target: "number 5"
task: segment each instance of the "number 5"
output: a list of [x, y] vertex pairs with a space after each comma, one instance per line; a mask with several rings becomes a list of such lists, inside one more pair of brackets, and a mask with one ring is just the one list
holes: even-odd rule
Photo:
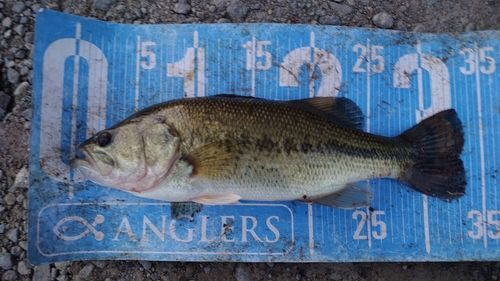
[[372, 222], [372, 228], [374, 228], [378, 226], [380, 227], [380, 232], [378, 233], [374, 229], [372, 232], [373, 237], [376, 239], [383, 239], [387, 237], [387, 227], [385, 223], [385, 222], [382, 221], [377, 219], [377, 215], [383, 215], [386, 213], [383, 211], [373, 211], [371, 218]]
[[487, 62], [488, 67], [482, 66], [480, 66], [480, 71], [485, 74], [491, 74], [496, 71], [496, 66], [494, 58], [490, 56], [486, 56], [486, 52], [489, 51], [493, 51], [493, 48], [491, 47], [484, 47], [479, 49], [479, 58], [480, 62]]
[[264, 60], [265, 64], [263, 65], [260, 61], [256, 63], [256, 65], [257, 69], [262, 70], [268, 70], [271, 66], [272, 58], [270, 53], [266, 51], [263, 50], [263, 46], [265, 45], [269, 45], [272, 43], [269, 41], [258, 41], [257, 44], [257, 57], [264, 57]]
[[371, 62], [373, 63], [378, 62], [377, 64], [373, 64], [372, 67], [372, 71], [375, 73], [381, 73], [384, 71], [385, 65], [385, 61], [382, 55], [378, 54], [377, 55], [377, 51], [381, 51], [383, 50], [383, 46], [372, 46], [371, 57]]
[[156, 54], [153, 52], [148, 50], [148, 47], [153, 47], [156, 45], [155, 42], [142, 42], [141, 47], [141, 56], [147, 58], [147, 61], [142, 61], [141, 63], [141, 67], [148, 70], [153, 69], [156, 65]]

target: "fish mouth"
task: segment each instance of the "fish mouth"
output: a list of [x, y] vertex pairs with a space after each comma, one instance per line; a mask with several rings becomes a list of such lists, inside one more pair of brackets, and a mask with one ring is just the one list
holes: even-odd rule
[[[84, 158], [74, 157], [70, 162], [70, 167], [80, 173], [84, 176], [90, 179], [95, 179], [96, 176], [105, 177], [111, 174], [113, 168], [107, 169], [105, 171], [100, 167], [90, 151], [85, 147], [80, 147], [77, 149], [84, 154]], [[114, 167], [114, 161], [107, 155], [103, 155], [111, 161], [110, 167]], [[95, 152], [98, 153], [100, 152]]]

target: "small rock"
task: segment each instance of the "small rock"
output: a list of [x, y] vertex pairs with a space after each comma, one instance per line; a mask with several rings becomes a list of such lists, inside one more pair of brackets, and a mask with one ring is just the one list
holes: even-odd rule
[[139, 261], [139, 263], [143, 266], [145, 270], [150, 270], [152, 266], [152, 263], [149, 261]]
[[22, 275], [30, 275], [32, 271], [31, 269], [26, 266], [26, 261], [23, 260], [18, 263], [17, 268], [18, 273]]
[[34, 268], [33, 281], [41, 281], [50, 280], [50, 264], [44, 264], [46, 265], [35, 266]]
[[15, 246], [13, 247], [12, 247], [10, 251], [12, 255], [12, 256], [17, 257], [19, 257], [20, 256], [22, 252], [22, 248], [19, 246]]
[[95, 266], [91, 263], [89, 263], [79, 271], [79, 277], [85, 279], [89, 277], [94, 267]]
[[231, 23], [231, 20], [226, 18], [221, 18], [217, 20], [217, 23]]
[[12, 255], [9, 253], [0, 253], [0, 267], [5, 270], [8, 270], [12, 268]]
[[28, 241], [21, 241], [18, 243], [20, 247], [24, 249], [26, 251], [28, 247], [27, 242]]
[[29, 90], [30, 84], [27, 82], [25, 81], [21, 83], [20, 84], [16, 89], [15, 88], [14, 95], [17, 97], [21, 96], [26, 95], [28, 88]]
[[332, 2], [330, 3], [330, 7], [334, 12], [335, 14], [341, 17], [342, 17], [352, 12], [353, 12], [353, 8], [347, 5], [340, 4]]
[[4, 272], [2, 275], [2, 280], [7, 281], [13, 281], [17, 280], [18, 276], [18, 274], [17, 272], [13, 270], [11, 270]]
[[22, 76], [27, 76], [29, 74], [30, 70], [27, 66], [23, 66], [22, 68], [21, 66], [20, 73]]
[[11, 38], [12, 34], [12, 30], [10, 29], [9, 29], [3, 34], [4, 38], [4, 39], [8, 39]]
[[13, 185], [9, 188], [9, 192], [13, 193], [14, 192], [19, 188], [27, 188], [28, 186], [28, 180], [29, 172], [26, 166], [24, 166], [18, 173], [15, 178]]
[[[12, 186], [14, 183], [14, 179], [12, 177], [8, 177], [7, 180], [7, 184], [8, 186]], [[8, 153], [7, 152], [7, 150], [5, 150], [4, 154]]]
[[[29, 19], [27, 16], [22, 16], [19, 22], [19, 23], [24, 24], [28, 23]], [[25, 10], [28, 11], [30, 10]]]
[[427, 0], [427, 4], [430, 5], [432, 5], [439, 1], [440, 0]]
[[242, 264], [238, 264], [237, 268], [236, 269], [236, 280], [239, 281], [249, 281], [251, 280], [248, 273], [244, 270], [244, 266]]
[[5, 116], [9, 102], [10, 102], [11, 98], [10, 96], [2, 92], [0, 92], [0, 118], [2, 118]]
[[275, 267], [274, 266], [274, 263], [272, 262], [266, 262], [267, 265], [271, 268]]
[[93, 261], [94, 265], [95, 265], [99, 268], [102, 269], [106, 266], [107, 262], [108, 261], [102, 260], [96, 260], [98, 261]]
[[392, 17], [386, 12], [382, 12], [377, 14], [373, 17], [373, 23], [377, 26], [381, 28], [392, 28], [394, 23]]
[[15, 28], [14, 26], [14, 31], [20, 36], [24, 36], [24, 25], [20, 24], [18, 24], [18, 26], [17, 24]]
[[468, 23], [465, 27], [465, 30], [466, 32], [470, 32], [476, 30], [476, 28], [475, 24], [471, 22], [472, 23]]
[[25, 57], [25, 55], [23, 51], [22, 50], [18, 50], [15, 54], [14, 57], [17, 59], [24, 59]]
[[202, 12], [196, 12], [196, 17], [197, 17], [202, 20], [205, 18], [205, 14]]
[[37, 13], [40, 8], [41, 8], [41, 4], [37, 3], [36, 3], [32, 5], [31, 8], [33, 12]]
[[224, 0], [214, 0], [213, 3], [217, 9], [224, 9], [226, 4], [226, 1]]
[[17, 228], [13, 228], [15, 229], [12, 229], [8, 232], [7, 237], [10, 240], [15, 243], [19, 242], [18, 241], [19, 231]]
[[341, 23], [341, 22], [340, 18], [336, 15], [332, 15], [328, 16], [323, 16], [319, 18], [319, 23], [323, 25], [340, 25]]
[[67, 267], [69, 267], [71, 264], [72, 263], [68, 261], [64, 261], [62, 262], [58, 262], [54, 263], [55, 268], [62, 272], [65, 272]]
[[34, 42], [34, 32], [26, 32], [25, 35], [24, 39], [27, 44], [33, 44]]
[[17, 83], [19, 81], [20, 75], [18, 71], [13, 68], [8, 68], [7, 71], [7, 77], [9, 82], [13, 84]]
[[4, 201], [10, 206], [14, 205], [16, 201], [15, 194], [11, 193], [7, 194], [4, 198]]
[[17, 12], [15, 13], [19, 13], [22, 12], [25, 8], [26, 7], [24, 3], [25, 2], [20, 1], [18, 2], [16, 2], [12, 7], [12, 11]]
[[56, 279], [58, 270], [55, 268], [51, 268], [51, 280], [55, 280]]
[[412, 31], [417, 33], [421, 33], [426, 32], [427, 29], [426, 28], [423, 24], [417, 24], [413, 29]]
[[182, 14], [189, 14], [191, 11], [191, 7], [187, 2], [186, 0], [180, 0], [179, 2], [174, 5], [174, 9], [173, 9], [175, 13]]
[[234, 0], [227, 6], [226, 10], [229, 16], [234, 19], [244, 19], [249, 11], [249, 7], [245, 4], [242, 2], [238, 0]]
[[32, 116], [32, 108], [29, 108], [25, 110], [21, 113], [21, 115], [26, 121], [30, 121]]
[[94, 8], [107, 12], [109, 10], [112, 5], [116, 3], [116, 0], [96, 0], [94, 3]]
[[302, 278], [301, 274], [296, 274], [296, 280], [298, 280], [298, 281], [302, 279]]
[[3, 19], [2, 22], [2, 26], [9, 28], [11, 27], [12, 21], [10, 17], [7, 17]]
[[207, 274], [208, 275], [210, 273], [211, 269], [211, 267], [209, 266], [205, 266], [203, 269], [206, 275]]
[[64, 275], [60, 274], [62, 275], [57, 276], [56, 280], [59, 281], [70, 281], [70, 280], [69, 276], [65, 274]]
[[397, 21], [395, 28], [396, 30], [403, 31], [407, 31], [407, 29], [405, 25], [404, 25], [402, 21]]
[[184, 275], [185, 277], [189, 279], [194, 276], [196, 268], [194, 263], [187, 263], [185, 268]]

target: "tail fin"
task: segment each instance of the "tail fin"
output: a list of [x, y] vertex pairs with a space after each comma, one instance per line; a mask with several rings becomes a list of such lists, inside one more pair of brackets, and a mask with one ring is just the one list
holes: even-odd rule
[[460, 157], [463, 148], [464, 140], [462, 125], [454, 108], [441, 112], [428, 118], [401, 134], [400, 137], [412, 145], [413, 149], [413, 153], [414, 165], [408, 169], [400, 180], [407, 185], [418, 191], [430, 196], [446, 199], [455, 199], [465, 194], [466, 180], [466, 175], [463, 163]]

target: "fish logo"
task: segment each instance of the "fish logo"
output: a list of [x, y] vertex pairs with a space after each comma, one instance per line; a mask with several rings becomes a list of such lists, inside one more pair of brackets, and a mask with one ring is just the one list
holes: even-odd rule
[[[57, 237], [66, 241], [75, 241], [80, 239], [86, 236], [87, 234], [92, 233], [97, 241], [101, 241], [104, 237], [104, 233], [95, 229], [96, 225], [104, 223], [105, 217], [99, 214], [95, 216], [93, 223], [89, 223], [88, 221], [81, 217], [77, 216], [72, 216], [66, 217], [62, 219], [54, 226], [53, 230]], [[75, 235], [69, 235], [63, 234], [71, 231], [71, 229], [65, 224], [72, 221], [75, 221], [81, 223], [87, 228], [80, 233], [81, 234]]]

